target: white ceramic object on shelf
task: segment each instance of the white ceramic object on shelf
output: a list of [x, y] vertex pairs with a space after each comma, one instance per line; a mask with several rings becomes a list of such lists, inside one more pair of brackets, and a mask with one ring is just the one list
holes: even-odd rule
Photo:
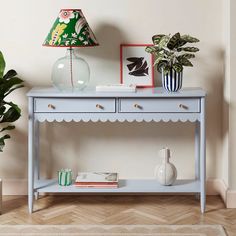
[[158, 181], [161, 185], [167, 185], [165, 186], [171, 185], [174, 183], [177, 177], [177, 171], [175, 167], [172, 163], [169, 162], [170, 156], [170, 149], [166, 148], [164, 148], [160, 150], [159, 154], [162, 159], [162, 163], [155, 168], [155, 176]]

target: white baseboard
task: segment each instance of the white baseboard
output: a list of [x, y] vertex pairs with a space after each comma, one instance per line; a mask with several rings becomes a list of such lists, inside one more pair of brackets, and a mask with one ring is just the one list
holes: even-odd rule
[[[228, 208], [236, 208], [236, 191], [228, 190], [227, 186], [222, 179], [208, 179], [207, 182], [207, 195], [220, 195], [222, 199], [227, 207]], [[11, 179], [6, 179], [8, 180], [3, 180], [3, 195], [27, 195], [28, 188], [26, 179], [17, 179], [19, 180]]]
[[224, 181], [221, 179], [208, 179], [207, 182], [207, 195], [220, 195], [226, 206], [227, 200], [227, 194], [228, 188]]
[[227, 208], [236, 208], [236, 191], [234, 190], [230, 190], [230, 188], [227, 192], [227, 201], [226, 199], [227, 205], [226, 203]]
[[2, 179], [2, 189], [3, 195], [27, 195], [28, 189], [28, 185], [27, 187], [28, 182], [27, 179]]

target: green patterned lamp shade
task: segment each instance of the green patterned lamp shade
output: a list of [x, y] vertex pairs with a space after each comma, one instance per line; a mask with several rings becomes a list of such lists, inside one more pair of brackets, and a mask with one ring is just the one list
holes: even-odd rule
[[59, 14], [48, 35], [43, 44], [44, 46], [59, 47], [84, 47], [97, 46], [98, 44], [97, 40], [94, 34], [88, 24], [81, 10], [79, 9], [62, 9]]

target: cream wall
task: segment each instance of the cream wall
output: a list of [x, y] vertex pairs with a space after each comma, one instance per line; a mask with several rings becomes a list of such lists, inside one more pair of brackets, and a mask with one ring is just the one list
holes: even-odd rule
[[[17, 129], [12, 132], [12, 139], [7, 141], [7, 145], [0, 159], [0, 176], [4, 179], [27, 179], [27, 100], [25, 94], [28, 89], [34, 86], [51, 86], [50, 75], [52, 65], [56, 59], [64, 55], [65, 49], [41, 47], [42, 43], [60, 9], [65, 8], [81, 8], [100, 43], [98, 48], [80, 49], [80, 54], [89, 62], [91, 69], [91, 85], [111, 83], [117, 83], [119, 79], [119, 43], [150, 43], [152, 35], [156, 33], [174, 33], [178, 31], [182, 33], [189, 33], [201, 39], [199, 46], [201, 50], [194, 62], [196, 67], [184, 70], [184, 87], [195, 86], [201, 87], [208, 91], [207, 104], [207, 177], [220, 178], [226, 175], [223, 168], [222, 145], [224, 136], [222, 111], [224, 91], [223, 87], [224, 79], [224, 52], [225, 48], [224, 27], [224, 0], [129, 0], [79, 0], [46, 0], [37, 1], [33, 0], [0, 0], [0, 5], [3, 10], [0, 15], [1, 28], [0, 47], [6, 57], [8, 68], [16, 68], [21, 78], [25, 80], [27, 88], [17, 91], [12, 99], [20, 105], [23, 111], [23, 116], [17, 123]], [[194, 149], [193, 137], [194, 128], [192, 124], [150, 123], [117, 123], [113, 124], [94, 123], [52, 124], [46, 123], [41, 126], [42, 168], [43, 175], [52, 176], [60, 167], [71, 167], [74, 171], [83, 170], [101, 170], [118, 171], [122, 177], [138, 178], [137, 177], [149, 178], [153, 176], [154, 167], [159, 161], [157, 155], [158, 150], [164, 146], [170, 147], [173, 152], [172, 161], [176, 164], [180, 178], [194, 177], [194, 163], [193, 159]]]
[[231, 62], [230, 55], [231, 52], [230, 47], [231, 47], [230, 32], [231, 25], [230, 23], [231, 19], [230, 1], [232, 0], [225, 0], [225, 2], [223, 8], [224, 15], [223, 20], [224, 24], [223, 31], [223, 38], [225, 42], [225, 52], [224, 56], [225, 60], [224, 66], [225, 70], [225, 76], [223, 84], [224, 89], [223, 104], [222, 115], [223, 119], [222, 134], [223, 139], [222, 146], [222, 177], [224, 181], [227, 186], [229, 185], [229, 153], [229, 124], [230, 94], [230, 74], [231, 76], [230, 67], [230, 60]]
[[[230, 98], [229, 121], [229, 175], [229, 186], [230, 190], [236, 190], [236, 174], [235, 170], [236, 166], [236, 149], [235, 145], [236, 135], [236, 123], [235, 125], [236, 117], [236, 98], [235, 89], [236, 85], [235, 78], [236, 70], [235, 66], [236, 56], [236, 27], [235, 29], [236, 23], [235, 25], [236, 18], [235, 14], [236, 6], [236, 2], [232, 0], [230, 2], [230, 29], [229, 33], [230, 43], [230, 53], [229, 55], [230, 61], [228, 70], [230, 71], [230, 76], [227, 78], [230, 82], [230, 89], [228, 92]], [[234, 199], [234, 205], [236, 208], [236, 194], [235, 192]]]
[[224, 6], [225, 6], [224, 11], [224, 25], [225, 25], [224, 29], [225, 51], [225, 73], [224, 92], [223, 115], [223, 148], [222, 161], [223, 178], [228, 186], [229, 187], [228, 192], [229, 197], [228, 198], [227, 205], [230, 207], [236, 207], [236, 171], [235, 173], [236, 161], [235, 157], [236, 155], [235, 141], [236, 135], [236, 128], [235, 124], [236, 116], [236, 95], [234, 89], [236, 85], [235, 80], [235, 76], [236, 70], [235, 66], [236, 56], [236, 27], [236, 18], [235, 14], [236, 6], [236, 2], [233, 0], [226, 0]]

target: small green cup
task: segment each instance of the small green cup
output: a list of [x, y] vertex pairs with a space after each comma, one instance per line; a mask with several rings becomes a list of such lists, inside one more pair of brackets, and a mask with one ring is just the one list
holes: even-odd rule
[[62, 186], [68, 186], [72, 184], [72, 170], [70, 169], [62, 169], [58, 171], [58, 184]]

